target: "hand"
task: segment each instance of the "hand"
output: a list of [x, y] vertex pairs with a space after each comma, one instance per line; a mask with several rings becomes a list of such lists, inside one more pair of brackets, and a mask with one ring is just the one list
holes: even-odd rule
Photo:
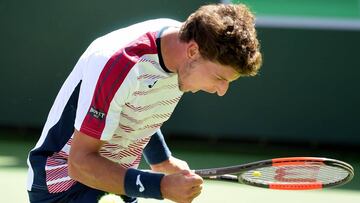
[[154, 171], [163, 173], [168, 174], [178, 173], [184, 170], [190, 170], [189, 165], [184, 161], [171, 156], [169, 159], [158, 164], [151, 165], [151, 169]]
[[201, 177], [188, 170], [183, 170], [179, 173], [164, 176], [162, 179], [161, 184], [161, 191], [164, 198], [171, 200], [178, 203], [191, 203], [195, 197], [196, 198], [201, 193], [203, 180]]

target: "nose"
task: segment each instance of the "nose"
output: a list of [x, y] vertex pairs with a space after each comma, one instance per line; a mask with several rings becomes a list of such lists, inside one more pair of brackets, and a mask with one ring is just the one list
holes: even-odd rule
[[221, 81], [221, 82], [217, 87], [217, 95], [220, 96], [224, 96], [226, 93], [229, 87], [229, 82], [227, 81]]

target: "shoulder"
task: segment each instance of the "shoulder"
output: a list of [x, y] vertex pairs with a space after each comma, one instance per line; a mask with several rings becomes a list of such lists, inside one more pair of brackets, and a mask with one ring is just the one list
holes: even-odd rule
[[109, 33], [98, 39], [105, 38], [117, 38], [121, 37], [121, 40], [128, 42], [135, 40], [137, 37], [142, 35], [148, 32], [151, 32], [158, 31], [164, 27], [169, 26], [181, 26], [181, 22], [178, 21], [173, 19], [167, 18], [160, 18], [156, 19], [153, 19], [135, 23], [131, 25], [120, 28]]
[[173, 19], [167, 18], [157, 18], [159, 19], [154, 19], [142, 22], [145, 24], [151, 25], [152, 26], [148, 28], [150, 28], [156, 30], [160, 29], [165, 26], [180, 26], [181, 24], [181, 22]]
[[88, 48], [88, 52], [92, 53], [97, 52], [97, 54], [110, 54], [119, 50], [119, 49], [127, 47], [129, 44], [133, 44], [134, 41], [138, 43], [142, 40], [146, 41], [146, 33], [156, 32], [167, 26], [180, 26], [181, 24], [180, 22], [173, 19], [167, 18], [160, 18], [158, 19], [153, 19], [141, 22], [136, 23], [113, 31], [109, 33], [94, 40]]

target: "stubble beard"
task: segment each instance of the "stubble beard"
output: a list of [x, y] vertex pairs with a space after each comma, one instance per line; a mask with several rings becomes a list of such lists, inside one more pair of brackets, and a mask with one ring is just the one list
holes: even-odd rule
[[191, 61], [186, 63], [185, 67], [183, 68], [184, 70], [179, 72], [178, 75], [178, 84], [179, 90], [185, 93], [185, 92], [189, 92], [190, 90], [185, 89], [184, 80], [190, 76], [191, 72], [194, 68], [194, 66], [193, 64], [197, 61], [195, 60], [191, 60]]
[[[189, 91], [184, 88], [184, 83], [183, 82], [182, 75], [181, 77], [179, 73], [178, 76], [178, 87], [180, 91], [185, 93], [185, 92]], [[186, 78], [186, 75], [185, 76]]]

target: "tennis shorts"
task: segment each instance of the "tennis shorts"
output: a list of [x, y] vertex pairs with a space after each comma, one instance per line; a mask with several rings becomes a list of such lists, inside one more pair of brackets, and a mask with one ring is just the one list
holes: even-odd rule
[[[105, 192], [100, 190], [94, 189], [80, 183], [77, 183], [68, 190], [64, 192], [58, 193], [48, 193], [47, 191], [38, 189], [33, 189], [32, 191], [28, 191], [29, 199], [31, 203], [98, 203], [98, 201], [102, 196], [106, 194]], [[137, 203], [137, 198], [134, 198], [125, 196], [121, 196], [125, 203]]]

